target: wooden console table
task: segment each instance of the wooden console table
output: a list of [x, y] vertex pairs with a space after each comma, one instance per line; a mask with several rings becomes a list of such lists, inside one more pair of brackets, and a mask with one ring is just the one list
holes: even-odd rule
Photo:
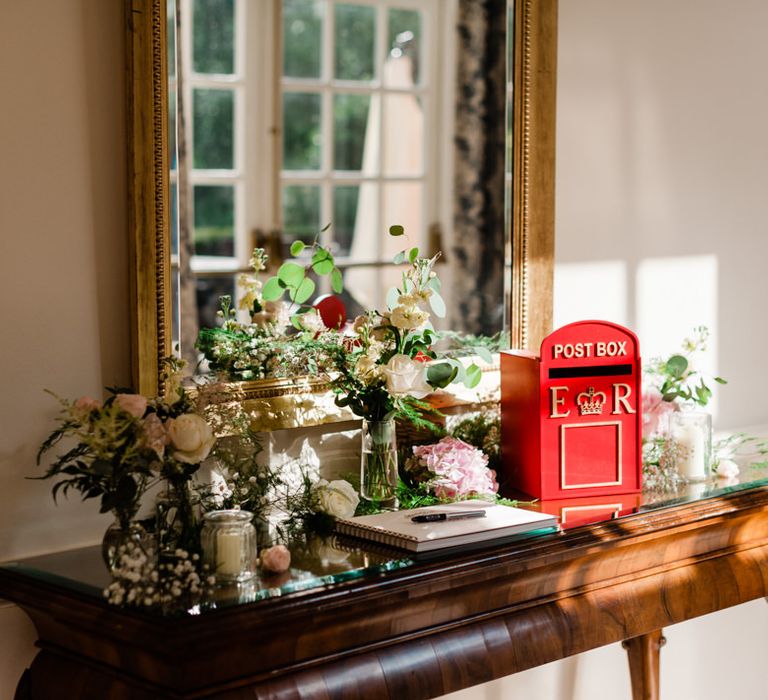
[[638, 512], [608, 521], [578, 525], [566, 531], [426, 561], [388, 558], [362, 550], [333, 557], [321, 550], [301, 561], [291, 577], [260, 581], [221, 600], [216, 609], [172, 619], [108, 606], [99, 593], [108, 580], [96, 547], [0, 565], [0, 596], [19, 604], [36, 624], [40, 651], [20, 682], [16, 698], [37, 700], [53, 698], [155, 700], [159, 698], [309, 698], [318, 700], [396, 698], [402, 700], [434, 697], [614, 642], [627, 641], [635, 700], [658, 698], [658, 654], [662, 627], [768, 595], [768, 478], [746, 485], [710, 490], [700, 496], [641, 506]]

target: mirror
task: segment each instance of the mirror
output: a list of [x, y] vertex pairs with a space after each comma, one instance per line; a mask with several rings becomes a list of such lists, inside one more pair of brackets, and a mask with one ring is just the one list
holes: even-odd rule
[[[168, 120], [168, 20], [165, 0], [127, 0], [129, 35], [129, 122], [131, 207], [132, 279], [134, 290], [133, 329], [136, 385], [141, 392], [154, 393], [160, 385], [159, 359], [170, 352], [174, 332], [172, 309], [172, 264], [174, 251], [171, 236], [174, 215], [171, 193], [171, 130]], [[551, 182], [546, 165], [553, 155], [553, 142], [538, 139], [537, 132], [552, 117], [547, 105], [554, 82], [554, 71], [543, 50], [547, 36], [553, 31], [551, 2], [534, 3], [527, 0], [510, 4], [515, 34], [513, 64], [514, 97], [511, 111], [512, 173], [507, 179], [511, 184], [511, 238], [507, 248], [512, 252], [506, 279], [511, 339], [516, 346], [536, 345], [538, 310], [542, 305], [530, 303], [547, 285], [546, 241], [552, 218], [547, 213]], [[482, 278], [477, 271], [472, 278], [459, 264], [451, 284]], [[444, 251], [447, 259], [462, 260], [450, 243]], [[503, 221], [497, 220], [493, 227], [500, 237], [504, 232]], [[397, 2], [398, 7], [418, 7], [420, 2]], [[266, 390], [279, 394], [288, 388], [273, 385]], [[549, 81], [532, 80], [533, 76], [549, 75]], [[428, 230], [422, 227], [422, 243]]]

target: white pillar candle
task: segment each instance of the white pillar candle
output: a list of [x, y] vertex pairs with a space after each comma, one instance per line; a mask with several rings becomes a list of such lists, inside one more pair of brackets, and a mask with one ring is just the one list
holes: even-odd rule
[[706, 467], [706, 435], [703, 427], [693, 424], [675, 426], [674, 438], [681, 450], [678, 465], [680, 475], [688, 480], [702, 480], [707, 478]]
[[241, 532], [221, 531], [216, 534], [216, 574], [228, 576], [236, 576], [241, 572], [242, 566], [243, 536]]

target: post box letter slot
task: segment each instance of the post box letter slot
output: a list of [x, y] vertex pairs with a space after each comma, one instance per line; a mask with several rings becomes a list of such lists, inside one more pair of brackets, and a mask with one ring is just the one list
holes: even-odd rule
[[597, 377], [622, 376], [627, 376], [632, 374], [632, 364], [619, 364], [615, 365], [578, 366], [570, 367], [549, 368], [549, 379], [562, 378]]

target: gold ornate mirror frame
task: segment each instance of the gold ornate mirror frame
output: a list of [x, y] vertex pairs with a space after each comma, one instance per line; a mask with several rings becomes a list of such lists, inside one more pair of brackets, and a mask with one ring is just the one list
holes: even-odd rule
[[[160, 363], [171, 351], [170, 249], [167, 118], [167, 89], [166, 0], [125, 0], [127, 35], [127, 80], [130, 264], [131, 291], [132, 369], [135, 390], [151, 395], [161, 390]], [[555, 115], [557, 0], [508, 0], [514, 15], [514, 64], [509, 70], [513, 77], [512, 148], [513, 157], [510, 235], [509, 325], [512, 347], [537, 349], [542, 337], [551, 330], [554, 220]], [[291, 380], [266, 380], [262, 391], [271, 396], [289, 395], [298, 391]]]

